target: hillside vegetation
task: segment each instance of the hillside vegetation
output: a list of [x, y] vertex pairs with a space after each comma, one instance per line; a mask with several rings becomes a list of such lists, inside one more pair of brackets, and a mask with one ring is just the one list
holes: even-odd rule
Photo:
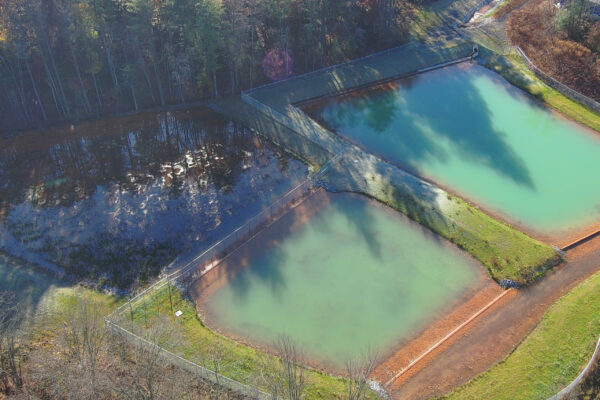
[[178, 104], [234, 92], [294, 73], [312, 70], [404, 42], [417, 1], [373, 0], [324, 1], [301, 0], [51, 0], [5, 0], [0, 3], [0, 128], [24, 128], [58, 120], [71, 120], [82, 117], [121, 112], [168, 104]]

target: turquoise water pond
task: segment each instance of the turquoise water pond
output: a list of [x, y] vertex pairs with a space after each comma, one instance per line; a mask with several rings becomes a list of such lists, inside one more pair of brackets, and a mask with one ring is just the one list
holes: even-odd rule
[[563, 237], [600, 221], [600, 136], [551, 112], [491, 71], [480, 66], [460, 64], [401, 80], [384, 88], [328, 100], [309, 111], [314, 117], [340, 134], [381, 156], [445, 187], [503, 217], [509, 222], [549, 237]]
[[[249, 262], [248, 266], [229, 277], [225, 284], [208, 296], [205, 306], [214, 323], [221, 329], [261, 345], [270, 346], [282, 333], [291, 337], [308, 358], [339, 369], [347, 360], [358, 358], [368, 349], [384, 353], [428, 324], [463, 294], [487, 279], [486, 271], [465, 253], [394, 211], [358, 196], [336, 194], [307, 221], [279, 238], [276, 246], [267, 248]], [[277, 223], [287, 223], [285, 217]], [[261, 245], [266, 241], [259, 237]]]

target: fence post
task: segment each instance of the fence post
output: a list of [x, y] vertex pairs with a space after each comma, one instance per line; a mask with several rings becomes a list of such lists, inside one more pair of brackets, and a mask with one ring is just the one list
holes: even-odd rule
[[131, 321], [132, 325], [132, 329], [133, 329], [134, 317], [133, 311], [131, 303], [131, 298], [128, 302], [130, 310]]
[[172, 281], [168, 280], [168, 288], [169, 294], [170, 308], [172, 314], [173, 312], [172, 293], [171, 290], [171, 282]]
[[145, 296], [143, 300], [144, 316], [144, 320], [145, 326], [147, 329], [147, 316], [146, 301]]

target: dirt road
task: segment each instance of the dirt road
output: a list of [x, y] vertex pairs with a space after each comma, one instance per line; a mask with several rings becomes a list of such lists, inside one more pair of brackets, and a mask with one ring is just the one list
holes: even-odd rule
[[567, 261], [545, 276], [540, 282], [527, 288], [518, 290], [516, 296], [511, 296], [483, 314], [450, 340], [427, 356], [407, 374], [395, 381], [391, 389], [394, 399], [425, 399], [443, 394], [483, 372], [506, 357], [525, 337], [537, 324], [548, 307], [555, 301], [584, 279], [600, 269], [600, 236], [567, 252]]

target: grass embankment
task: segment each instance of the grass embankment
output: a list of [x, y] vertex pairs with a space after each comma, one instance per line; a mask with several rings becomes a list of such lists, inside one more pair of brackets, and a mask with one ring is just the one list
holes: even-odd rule
[[[180, 326], [182, 337], [181, 343], [174, 348], [168, 350], [180, 355], [186, 359], [214, 370], [211, 360], [218, 358], [220, 373], [227, 377], [249, 385], [258, 387], [266, 392], [265, 383], [261, 377], [266, 371], [274, 368], [277, 362], [276, 358], [268, 354], [243, 345], [216, 333], [209, 329], [199, 320], [194, 306], [182, 297], [181, 293], [175, 288], [171, 287], [171, 299], [168, 287], [160, 290], [143, 304], [139, 304], [133, 311], [133, 319], [137, 325], [142, 328], [145, 323], [151, 326], [151, 320], [158, 315], [166, 316]], [[344, 379], [336, 377], [307, 368], [304, 375], [307, 383], [305, 400], [330, 399], [345, 399], [346, 383]], [[123, 315], [123, 324], [126, 328], [130, 327], [130, 315], [126, 309]], [[183, 314], [177, 318], [172, 311], [182, 310]], [[377, 398], [374, 392], [370, 392], [368, 398], [373, 399]]]
[[452, 392], [444, 398], [453, 400], [466, 399], [493, 399], [497, 400], [536, 399], [547, 399], [572, 381], [589, 361], [600, 334], [600, 273], [596, 273], [560, 299], [547, 310], [540, 323], [515, 351], [499, 364]]
[[[551, 247], [531, 238], [517, 230], [490, 217], [478, 209], [454, 196], [449, 196], [452, 201], [452, 210], [441, 210], [434, 205], [404, 189], [405, 184], [381, 175], [374, 176], [368, 179], [365, 171], [374, 169], [368, 167], [362, 168], [346, 163], [340, 168], [332, 168], [324, 179], [328, 180], [331, 185], [339, 190], [364, 193], [402, 212], [431, 230], [449, 240], [468, 252], [486, 266], [492, 278], [498, 281], [509, 279], [521, 285], [529, 284], [543, 276], [546, 271], [559, 264], [563, 260]], [[251, 107], [238, 100], [231, 100], [218, 102], [220, 110], [244, 123], [254, 127], [268, 137], [274, 135], [282, 137], [282, 145], [290, 147], [301, 159], [312, 160], [311, 164], [322, 164], [327, 155], [321, 147], [320, 153], [313, 153], [316, 144], [300, 137], [298, 133], [288, 133], [278, 124]], [[319, 155], [315, 160], [314, 155]]]
[[558, 255], [554, 249], [493, 218], [459, 198], [451, 197], [453, 207], [449, 217], [454, 221], [451, 225], [445, 224], [431, 226], [434, 230], [472, 255], [482, 263], [488, 270], [491, 277], [498, 282], [504, 279], [509, 279], [521, 285], [526, 285], [534, 282], [544, 276], [547, 271], [562, 262], [562, 258]]
[[563, 260], [553, 248], [530, 237], [506, 224], [491, 217], [484, 212], [455, 196], [422, 188], [417, 182], [410, 184], [392, 171], [388, 176], [364, 172], [375, 169], [354, 167], [348, 163], [335, 167], [326, 175], [327, 182], [339, 190], [360, 192], [376, 199], [401, 212], [427, 228], [452, 242], [469, 253], [487, 268], [491, 277], [497, 281], [509, 279], [521, 285], [526, 285], [539, 279], [550, 269]]
[[544, 83], [530, 70], [527, 67], [523, 60], [516, 53], [506, 57], [492, 55], [488, 57], [489, 61], [487, 67], [498, 73], [514, 85], [522, 89], [551, 107], [555, 109], [569, 118], [594, 130], [600, 133], [600, 116], [593, 111], [582, 105], [570, 99]]

